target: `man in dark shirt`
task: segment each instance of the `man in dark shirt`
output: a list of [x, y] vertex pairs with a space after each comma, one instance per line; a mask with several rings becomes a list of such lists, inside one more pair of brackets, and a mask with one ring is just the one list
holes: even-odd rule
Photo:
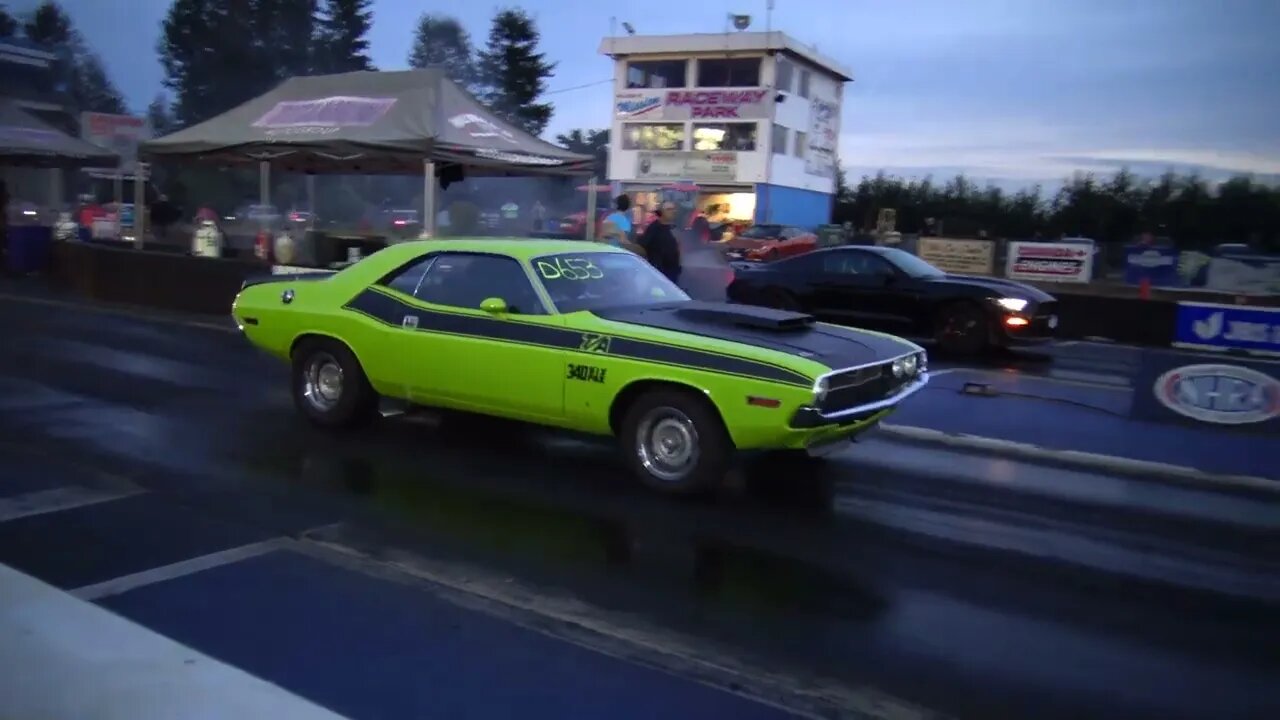
[[673, 282], [678, 282], [681, 271], [681, 265], [679, 244], [672, 230], [671, 224], [675, 216], [676, 209], [673, 203], [665, 202], [657, 210], [654, 221], [649, 223], [639, 240], [638, 244], [642, 247], [649, 262]]

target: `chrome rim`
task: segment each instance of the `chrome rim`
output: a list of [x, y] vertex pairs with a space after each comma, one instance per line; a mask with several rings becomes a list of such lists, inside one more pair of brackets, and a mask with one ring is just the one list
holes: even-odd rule
[[700, 454], [697, 430], [692, 420], [683, 412], [675, 408], [665, 406], [652, 409], [643, 417], [637, 428], [636, 447], [639, 460], [649, 474], [665, 482], [678, 482], [691, 473], [696, 466]]
[[318, 411], [327, 412], [335, 408], [342, 396], [344, 376], [341, 366], [335, 358], [327, 353], [316, 353], [308, 361], [304, 371], [304, 381], [303, 394], [309, 404]]

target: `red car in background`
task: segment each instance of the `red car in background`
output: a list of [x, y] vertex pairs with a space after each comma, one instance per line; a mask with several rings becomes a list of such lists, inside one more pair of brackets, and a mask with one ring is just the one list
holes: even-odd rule
[[[557, 232], [573, 239], [586, 239], [586, 222], [587, 214], [584, 210], [563, 217], [559, 222]], [[597, 214], [595, 238], [600, 239], [604, 219], [611, 211], [607, 209], [598, 209]]]
[[797, 227], [773, 224], [758, 224], [750, 227], [725, 242], [727, 256], [734, 259], [768, 262], [801, 254], [815, 250], [818, 246], [818, 240], [815, 234]]

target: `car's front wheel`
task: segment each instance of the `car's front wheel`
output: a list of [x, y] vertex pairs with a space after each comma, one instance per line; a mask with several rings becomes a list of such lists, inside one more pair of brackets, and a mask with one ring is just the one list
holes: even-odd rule
[[294, 350], [292, 361], [292, 387], [295, 406], [309, 420], [318, 426], [334, 428], [352, 426], [368, 420], [376, 413], [377, 397], [354, 354], [343, 344], [327, 338], [307, 339]]
[[990, 327], [988, 317], [981, 309], [970, 303], [965, 302], [953, 304], [943, 308], [939, 314], [936, 330], [936, 341], [940, 350], [950, 354], [971, 356], [980, 354], [989, 348], [990, 342]]
[[652, 390], [640, 396], [627, 410], [620, 428], [619, 439], [625, 460], [635, 475], [647, 485], [662, 492], [677, 494], [689, 494], [708, 490], [717, 486], [726, 476], [733, 450], [732, 443], [719, 415], [707, 400], [691, 393], [672, 388]]

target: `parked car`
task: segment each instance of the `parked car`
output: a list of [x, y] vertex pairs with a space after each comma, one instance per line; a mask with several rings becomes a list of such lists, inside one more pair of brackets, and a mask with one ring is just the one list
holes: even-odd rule
[[771, 224], [754, 225], [724, 241], [727, 255], [732, 259], [769, 262], [813, 251], [818, 247], [816, 235], [797, 227]]
[[422, 230], [418, 211], [411, 209], [392, 209], [384, 212], [383, 223], [385, 231], [394, 236], [402, 238], [415, 238], [419, 236]]
[[616, 438], [629, 469], [642, 481], [664, 492], [694, 492], [720, 483], [736, 450], [789, 450], [821, 454], [872, 427], [927, 382], [926, 357], [921, 347], [893, 336], [819, 324], [804, 314], [693, 300], [642, 259], [620, 248], [565, 240], [511, 239], [448, 239], [395, 244], [336, 273], [264, 277], [246, 282], [232, 305], [233, 317], [250, 342], [292, 365], [292, 389], [297, 410], [312, 423], [333, 429], [375, 419], [381, 396], [416, 405], [474, 412]]
[[1056, 298], [1034, 287], [998, 278], [947, 274], [911, 253], [895, 248], [865, 246], [843, 246], [819, 250], [802, 256], [763, 265], [741, 265], [727, 293], [732, 301], [811, 313], [827, 321], [859, 327], [874, 328], [909, 336], [934, 338], [941, 349], [958, 354], [979, 354], [990, 347], [1042, 342], [1055, 336], [1059, 321]]

